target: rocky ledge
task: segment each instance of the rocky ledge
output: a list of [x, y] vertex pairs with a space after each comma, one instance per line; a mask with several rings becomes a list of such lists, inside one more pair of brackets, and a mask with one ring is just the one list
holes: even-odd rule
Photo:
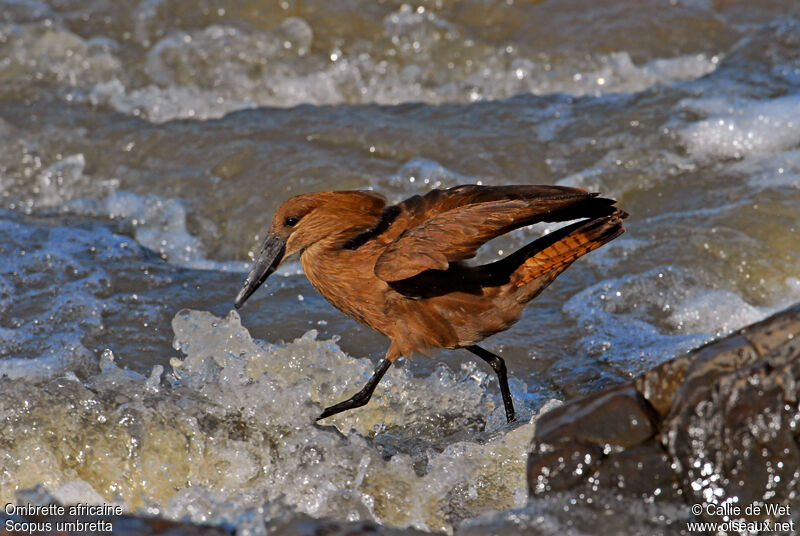
[[578, 495], [609, 489], [619, 494], [685, 503], [697, 519], [726, 519], [725, 509], [734, 510], [729, 519], [768, 519], [787, 522], [797, 518], [800, 475], [800, 410], [798, 403], [800, 380], [800, 303], [769, 318], [656, 367], [631, 382], [574, 400], [543, 415], [538, 422], [528, 463], [528, 481], [531, 496], [542, 496], [555, 491]]

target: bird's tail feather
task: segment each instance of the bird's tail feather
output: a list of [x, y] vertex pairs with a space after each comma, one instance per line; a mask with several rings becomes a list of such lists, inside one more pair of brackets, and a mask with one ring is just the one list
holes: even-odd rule
[[509, 284], [518, 302], [523, 303], [531, 300], [537, 295], [575, 260], [626, 232], [621, 221], [629, 215], [621, 210], [611, 207], [613, 211], [602, 217], [577, 222], [553, 232], [535, 241], [513, 255], [522, 255], [525, 259], [513, 273]]

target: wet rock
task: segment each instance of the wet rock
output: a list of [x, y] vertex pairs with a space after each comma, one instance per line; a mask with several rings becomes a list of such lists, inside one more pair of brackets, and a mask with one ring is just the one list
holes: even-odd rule
[[[572, 401], [540, 417], [528, 463], [529, 492], [533, 497], [556, 491], [582, 492], [604, 490], [677, 500], [688, 505], [738, 504], [742, 511], [738, 518], [766, 518], [763, 507], [760, 515], [744, 513], [745, 506], [756, 503], [790, 505], [792, 513], [798, 509], [800, 482], [800, 408], [797, 401], [800, 376], [800, 303], [773, 316], [656, 367], [631, 382]], [[709, 517], [705, 508], [700, 517]]]
[[590, 399], [584, 399], [586, 403], [578, 407], [563, 405], [546, 414], [551, 417], [537, 425], [537, 437], [548, 443], [557, 442], [565, 438], [585, 444], [603, 445], [607, 444], [622, 447], [629, 447], [643, 442], [652, 437], [655, 432], [651, 418], [651, 411], [637, 390], [631, 385], [624, 385], [601, 391]]

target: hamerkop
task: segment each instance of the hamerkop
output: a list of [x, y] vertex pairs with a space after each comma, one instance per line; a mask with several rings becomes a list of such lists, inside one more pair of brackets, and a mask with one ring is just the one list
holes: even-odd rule
[[[335, 307], [391, 339], [388, 352], [362, 390], [347, 400], [325, 409], [317, 420], [366, 404], [385, 372], [397, 358], [416, 352], [427, 355], [432, 348], [467, 349], [488, 363], [497, 375], [508, 421], [515, 419], [504, 360], [476, 344], [485, 338], [509, 328], [520, 318], [523, 308], [576, 259], [624, 233], [621, 220], [628, 215], [612, 205], [616, 202], [578, 188], [551, 186], [491, 186], [465, 185], [443, 190], [433, 190], [423, 196], [416, 195], [396, 205], [387, 206], [384, 198], [372, 191], [330, 191], [295, 196], [279, 206], [255, 263], [234, 303], [238, 309], [286, 257], [299, 252], [301, 265], [312, 285]], [[561, 222], [581, 219], [540, 238], [504, 258], [484, 265], [472, 266], [461, 262], [474, 256], [483, 243], [515, 229], [540, 222]]]

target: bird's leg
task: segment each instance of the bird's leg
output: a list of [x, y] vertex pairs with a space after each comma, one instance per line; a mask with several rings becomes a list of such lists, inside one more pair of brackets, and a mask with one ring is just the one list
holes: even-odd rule
[[506, 412], [507, 420], [510, 423], [515, 419], [515, 412], [508, 385], [506, 366], [504, 360], [500, 357], [476, 345], [472, 345], [465, 348], [488, 363], [497, 374], [499, 384]]
[[350, 398], [342, 402], [326, 408], [316, 420], [320, 420], [350, 409], [361, 407], [367, 404], [371, 397], [376, 387], [388, 369], [390, 368], [392, 361], [387, 358], [382, 360], [376, 368], [374, 373], [365, 386], [360, 391]]

